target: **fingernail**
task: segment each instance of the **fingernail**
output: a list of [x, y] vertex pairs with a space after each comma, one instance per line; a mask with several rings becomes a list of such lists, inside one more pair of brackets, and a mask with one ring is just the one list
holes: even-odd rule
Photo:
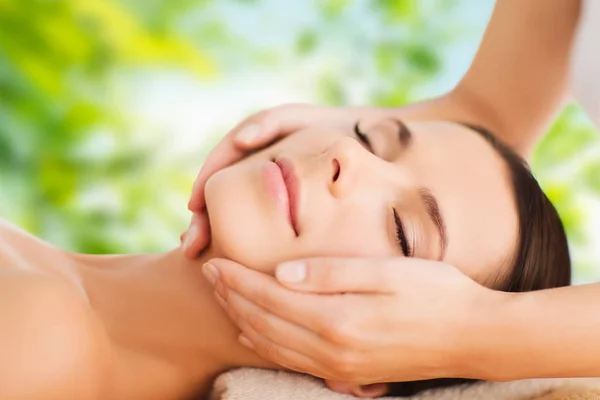
[[183, 243], [183, 248], [184, 252], [188, 252], [187, 251], [192, 245], [195, 240], [196, 240], [198, 232], [198, 227], [193, 223], [191, 223], [185, 236]]
[[245, 144], [251, 144], [260, 134], [261, 130], [259, 124], [250, 124], [244, 128], [236, 135], [236, 139], [241, 142]]
[[213, 285], [214, 285], [219, 276], [219, 272], [217, 268], [211, 264], [207, 263], [202, 266], [202, 271], [209, 282]]
[[243, 334], [241, 334], [238, 339], [239, 343], [246, 347], [251, 348], [249, 349], [254, 349], [254, 346], [250, 340]]
[[305, 263], [301, 262], [286, 262], [278, 266], [276, 270], [276, 278], [281, 281], [292, 283], [298, 283], [304, 281], [306, 278], [306, 267]]

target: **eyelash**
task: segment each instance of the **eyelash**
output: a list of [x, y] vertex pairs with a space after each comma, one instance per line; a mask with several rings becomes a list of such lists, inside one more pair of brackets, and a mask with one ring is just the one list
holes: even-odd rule
[[404, 225], [401, 220], [396, 209], [393, 209], [394, 218], [396, 226], [396, 230], [397, 238], [403, 253], [405, 257], [412, 257], [412, 250], [408, 243], [408, 241], [405, 232]]
[[373, 148], [369, 139], [367, 135], [361, 131], [359, 127], [359, 123], [357, 122], [354, 126], [354, 132], [361, 143], [364, 144], [367, 149], [372, 153], [374, 153]]

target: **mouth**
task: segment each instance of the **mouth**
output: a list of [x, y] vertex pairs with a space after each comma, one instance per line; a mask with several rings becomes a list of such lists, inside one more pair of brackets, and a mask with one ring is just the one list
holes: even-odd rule
[[288, 196], [289, 212], [292, 225], [297, 236], [299, 235], [298, 222], [298, 210], [300, 190], [300, 182], [295, 172], [294, 167], [291, 161], [285, 158], [281, 158], [274, 160], [281, 170], [285, 185], [287, 190]]
[[277, 201], [278, 207], [288, 221], [295, 234], [296, 238], [299, 234], [298, 225], [298, 204], [300, 185], [296, 174], [295, 174], [293, 165], [290, 160], [283, 158], [272, 159], [267, 168], [272, 170], [272, 175], [268, 179], [271, 191]]

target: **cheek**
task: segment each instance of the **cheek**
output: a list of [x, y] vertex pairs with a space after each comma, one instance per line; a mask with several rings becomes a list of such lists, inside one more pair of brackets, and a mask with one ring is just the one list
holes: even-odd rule
[[288, 254], [292, 253], [293, 243], [288, 236], [293, 236], [292, 232], [282, 232], [282, 221], [273, 215], [274, 210], [261, 187], [260, 174], [261, 163], [248, 162], [238, 164], [220, 171], [211, 177], [206, 184], [205, 191], [206, 202], [211, 226], [211, 249], [219, 256], [233, 260], [254, 269], [266, 272], [272, 272], [276, 264], [286, 259]]
[[395, 255], [384, 222], [369, 213], [364, 212], [362, 213], [342, 213], [336, 218], [330, 221], [321, 232], [311, 237], [311, 244], [309, 247], [314, 256], [355, 257], [383, 257]]

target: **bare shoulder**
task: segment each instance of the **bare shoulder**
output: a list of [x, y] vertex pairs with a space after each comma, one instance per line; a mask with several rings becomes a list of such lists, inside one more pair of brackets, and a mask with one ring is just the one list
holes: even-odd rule
[[85, 296], [77, 287], [58, 277], [37, 272], [8, 269], [0, 269], [0, 344], [0, 400], [18, 398], [47, 400], [71, 398], [95, 400], [101, 396], [101, 385], [109, 369], [110, 345]]

